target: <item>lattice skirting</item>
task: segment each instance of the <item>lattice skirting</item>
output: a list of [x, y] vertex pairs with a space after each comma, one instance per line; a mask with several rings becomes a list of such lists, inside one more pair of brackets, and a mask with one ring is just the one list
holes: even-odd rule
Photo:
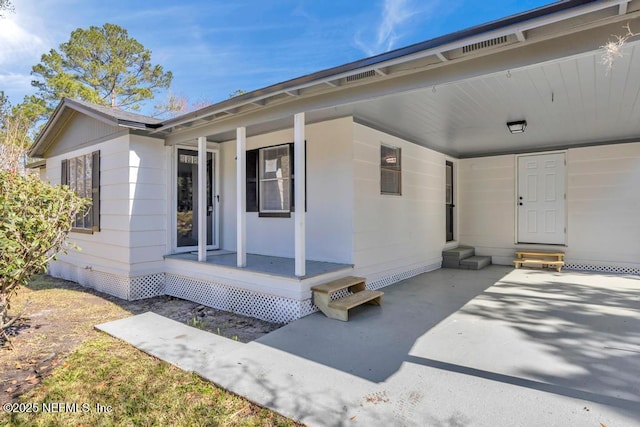
[[598, 265], [579, 263], [573, 263], [569, 262], [562, 268], [567, 270], [584, 271], [610, 273], [623, 274], [640, 275], [640, 268], [636, 267], [624, 266], [602, 265]]
[[424, 273], [435, 270], [440, 268], [440, 264], [432, 264], [428, 265], [423, 265], [409, 269], [409, 270], [401, 272], [397, 272], [391, 275], [371, 281], [372, 282], [367, 282], [366, 287], [367, 289], [376, 290], [390, 285], [398, 282], [418, 275]]
[[103, 272], [79, 267], [59, 261], [49, 264], [48, 273], [52, 276], [75, 282], [98, 291], [127, 300], [134, 300], [164, 295], [165, 274], [161, 273], [132, 277]]
[[[318, 311], [311, 299], [296, 300], [238, 288], [215, 281], [206, 281], [169, 273], [162, 273], [133, 277], [129, 277], [82, 268], [58, 261], [51, 264], [48, 272], [53, 276], [76, 282], [99, 291], [127, 300], [136, 300], [165, 294], [199, 303], [211, 307], [245, 315], [276, 323], [287, 323]], [[365, 288], [376, 290], [420, 274], [437, 269], [439, 265], [424, 265], [416, 267], [368, 282]], [[338, 298], [347, 294], [345, 290], [340, 293], [336, 293], [333, 297]]]
[[165, 294], [196, 302], [211, 307], [277, 323], [286, 323], [307, 315], [314, 311], [310, 299], [301, 301], [261, 293], [244, 289], [237, 288], [214, 281], [205, 281], [174, 274], [166, 274]]

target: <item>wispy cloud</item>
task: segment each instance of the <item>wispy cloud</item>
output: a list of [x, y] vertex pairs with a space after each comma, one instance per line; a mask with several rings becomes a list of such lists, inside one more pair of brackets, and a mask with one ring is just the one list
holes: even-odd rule
[[[7, 73], [9, 74], [0, 74], [0, 88], [10, 88], [17, 93], [20, 92], [25, 93], [31, 91], [32, 87], [31, 86], [32, 76], [29, 74]], [[11, 99], [12, 103], [14, 101], [18, 102], [22, 99]]]
[[10, 19], [5, 19], [0, 26], [0, 66], [6, 66], [7, 64], [14, 63], [22, 59], [27, 58], [37, 57], [42, 53], [45, 46], [44, 42], [39, 36], [28, 31], [17, 22]]
[[407, 27], [411, 20], [419, 15], [427, 14], [434, 11], [440, 2], [440, 0], [430, 0], [421, 2], [417, 2], [413, 0], [383, 0], [381, 13], [378, 24], [374, 28], [364, 27], [357, 31], [354, 37], [354, 45], [369, 56], [391, 50], [397, 47], [399, 41], [406, 33], [411, 30]]
[[32, 77], [30, 73], [32, 65], [37, 63], [41, 54], [49, 49], [47, 43], [42, 35], [29, 30], [29, 25], [12, 14], [0, 21], [0, 90], [4, 91], [12, 103], [20, 102], [25, 94], [34, 92], [31, 86]]
[[401, 27], [406, 20], [419, 12], [410, 5], [408, 0], [385, 0], [383, 12], [383, 19], [377, 30], [377, 38], [376, 42], [378, 46], [385, 46], [386, 51], [393, 48], [399, 36], [398, 33], [398, 27]]

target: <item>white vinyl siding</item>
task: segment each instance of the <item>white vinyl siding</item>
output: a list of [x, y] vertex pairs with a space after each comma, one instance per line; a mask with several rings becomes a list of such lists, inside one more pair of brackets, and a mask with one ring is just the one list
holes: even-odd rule
[[[561, 250], [565, 252], [565, 263], [589, 266], [610, 266], [640, 268], [640, 223], [637, 219], [640, 206], [640, 193], [637, 188], [640, 177], [640, 143], [630, 143], [567, 149], [567, 244]], [[517, 204], [515, 192], [515, 155], [462, 159], [459, 163], [459, 193], [460, 242], [476, 247], [476, 252], [482, 255], [491, 255], [495, 264], [512, 265], [515, 249], [525, 245], [515, 245], [515, 208]], [[558, 250], [555, 246], [536, 245], [539, 249]]]
[[[353, 151], [354, 171], [354, 273], [366, 277], [369, 281], [421, 267], [437, 268], [440, 264], [441, 252], [445, 242], [445, 210], [442, 205], [445, 198], [445, 155], [357, 123], [353, 123], [354, 145]], [[402, 154], [402, 197], [390, 197], [381, 193], [381, 141], [384, 146], [397, 148]]]
[[380, 152], [380, 186], [381, 194], [401, 195], [401, 179], [402, 175], [401, 164], [401, 149], [396, 147], [388, 146], [381, 143]]
[[[67, 254], [59, 254], [58, 259], [64, 267], [61, 271], [69, 271], [73, 268], [77, 269], [77, 275], [68, 278], [81, 278], [85, 272], [92, 271], [124, 275], [154, 274], [163, 271], [163, 257], [166, 253], [167, 217], [167, 194], [165, 164], [165, 149], [158, 139], [132, 135], [124, 135], [92, 146], [47, 159], [47, 180], [54, 184], [60, 183], [62, 160], [83, 156], [100, 150], [100, 234], [71, 233], [69, 240], [78, 246], [79, 250], [71, 248]], [[57, 271], [53, 261], [53, 274]]]
[[[352, 118], [343, 118], [334, 120], [306, 125], [307, 204], [306, 225], [307, 259], [332, 262], [351, 263], [352, 256], [353, 202]], [[255, 254], [289, 257], [294, 257], [294, 216], [276, 218], [263, 216], [257, 212], [247, 212], [247, 252]], [[234, 251], [236, 247], [236, 193], [235, 140], [221, 144], [221, 248]], [[247, 151], [279, 145], [284, 141], [293, 141], [293, 128], [247, 138]]]
[[[61, 183], [61, 170], [62, 160], [79, 157], [100, 150], [100, 232], [92, 234], [78, 233], [70, 233], [68, 240], [78, 246], [78, 250], [71, 248], [67, 254], [58, 254], [58, 260], [62, 263], [74, 266], [80, 271], [86, 269], [116, 273], [128, 273], [130, 269], [129, 231], [131, 219], [129, 215], [129, 205], [120, 202], [129, 198], [129, 169], [128, 165], [129, 149], [129, 136], [121, 136], [111, 140], [75, 151], [47, 159], [47, 179], [53, 184]], [[55, 272], [55, 261], [52, 265]]]
[[465, 245], [474, 246], [478, 255], [494, 255], [493, 263], [512, 265], [514, 254], [515, 231], [516, 183], [516, 157], [512, 155], [467, 159], [458, 160], [458, 216], [459, 220], [458, 235], [458, 240]]

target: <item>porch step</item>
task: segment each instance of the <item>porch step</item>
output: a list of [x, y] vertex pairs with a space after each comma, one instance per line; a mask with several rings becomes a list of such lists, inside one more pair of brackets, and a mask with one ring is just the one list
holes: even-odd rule
[[448, 268], [463, 269], [478, 270], [490, 264], [491, 264], [491, 257], [485, 256], [475, 256], [475, 247], [465, 246], [458, 246], [458, 247], [442, 251], [442, 268]]
[[[313, 302], [327, 317], [343, 321], [348, 321], [348, 311], [353, 308], [364, 304], [381, 305], [382, 301], [383, 292], [378, 291], [366, 290], [365, 285], [366, 279], [361, 277], [350, 276], [312, 287], [313, 297]], [[333, 300], [331, 298], [332, 294], [343, 290], [348, 290], [352, 294]]]
[[516, 258], [513, 262], [516, 268], [525, 267], [530, 267], [551, 268], [556, 269], [559, 273], [564, 265], [563, 256], [564, 258], [564, 253], [560, 252], [530, 251], [516, 251]]
[[344, 321], [348, 321], [348, 310], [363, 304], [380, 305], [382, 304], [382, 300], [383, 292], [371, 290], [364, 290], [333, 301], [328, 304], [329, 308], [336, 310], [336, 314], [339, 314], [336, 319]]
[[462, 269], [475, 270], [479, 270], [491, 264], [491, 257], [487, 256], [471, 256], [473, 257], [466, 258], [460, 261], [460, 268]]
[[351, 292], [355, 293], [361, 291], [365, 289], [365, 285], [366, 279], [359, 277], [351, 276], [347, 276], [321, 285], [317, 285], [311, 288], [312, 291], [320, 293], [331, 293], [336, 292], [343, 289], [347, 289]]
[[475, 248], [467, 246], [459, 246], [455, 248], [442, 251], [442, 256], [447, 259], [460, 261], [461, 260], [475, 255]]

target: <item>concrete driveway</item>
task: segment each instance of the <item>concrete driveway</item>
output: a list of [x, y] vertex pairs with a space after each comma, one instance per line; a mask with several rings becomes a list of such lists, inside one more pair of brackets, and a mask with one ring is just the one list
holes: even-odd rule
[[318, 313], [294, 322], [251, 343], [242, 344], [185, 326], [149, 313], [99, 326], [99, 328], [167, 361], [196, 372], [210, 380], [253, 401], [312, 426], [597, 426], [631, 426], [640, 424], [640, 276], [521, 270], [493, 266], [480, 271], [451, 270], [443, 269], [423, 274], [386, 288], [383, 307], [367, 306], [357, 310], [347, 323], [331, 320]]

